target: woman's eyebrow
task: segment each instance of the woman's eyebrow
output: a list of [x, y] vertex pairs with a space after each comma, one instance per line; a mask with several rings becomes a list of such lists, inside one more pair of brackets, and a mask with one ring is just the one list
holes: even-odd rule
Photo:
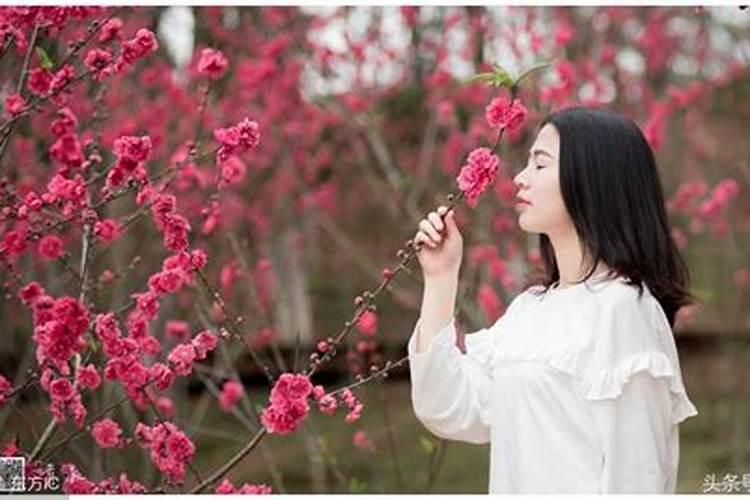
[[530, 151], [530, 154], [533, 155], [545, 155], [551, 158], [553, 158], [553, 156], [548, 152], [542, 149], [535, 149], [532, 151]]

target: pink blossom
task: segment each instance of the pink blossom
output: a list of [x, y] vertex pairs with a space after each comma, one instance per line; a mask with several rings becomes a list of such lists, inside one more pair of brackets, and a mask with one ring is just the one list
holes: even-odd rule
[[327, 415], [333, 415], [336, 411], [338, 407], [338, 403], [335, 397], [329, 394], [325, 394], [318, 399], [318, 410]]
[[261, 421], [268, 432], [283, 435], [296, 431], [309, 412], [309, 406], [306, 400], [300, 400], [288, 399], [271, 405], [263, 410], [261, 417]]
[[123, 23], [121, 19], [117, 17], [113, 17], [107, 21], [101, 29], [99, 34], [98, 41], [101, 43], [106, 43], [120, 36]]
[[305, 400], [312, 393], [312, 386], [308, 376], [300, 374], [284, 373], [279, 377], [271, 391], [271, 403], [280, 403], [289, 400]]
[[79, 368], [77, 374], [77, 381], [79, 385], [87, 388], [93, 390], [97, 388], [101, 383], [101, 378], [94, 365], [90, 364], [83, 367]]
[[221, 51], [209, 48], [204, 48], [201, 52], [198, 64], [198, 72], [209, 77], [211, 80], [217, 80], [223, 76], [228, 66], [228, 60]]
[[132, 296], [136, 301], [136, 310], [140, 313], [147, 319], [154, 319], [158, 313], [159, 308], [159, 304], [158, 300], [159, 298], [158, 294], [152, 291], [148, 291], [148, 292], [132, 294]]
[[174, 416], [175, 412], [174, 405], [173, 401], [169, 398], [165, 396], [159, 396], [154, 403], [157, 408], [159, 412], [163, 417], [170, 418]]
[[66, 107], [57, 110], [58, 118], [52, 121], [50, 129], [55, 136], [60, 137], [69, 134], [75, 133], [78, 123], [77, 118], [70, 108]]
[[254, 495], [267, 494], [272, 494], [272, 488], [264, 484], [255, 485], [246, 483], [238, 489], [235, 487], [229, 479], [225, 478], [215, 489], [215, 494], [250, 494]]
[[85, 66], [93, 73], [95, 80], [100, 81], [114, 73], [113, 58], [111, 53], [102, 49], [96, 48], [89, 50], [85, 57], [84, 62]]
[[373, 451], [375, 447], [367, 434], [365, 430], [359, 430], [354, 433], [352, 441], [355, 446], [362, 449]]
[[574, 38], [575, 34], [575, 30], [570, 24], [566, 22], [561, 24], [557, 26], [555, 30], [554, 37], [556, 45], [561, 47], [566, 45]]
[[315, 385], [312, 390], [312, 394], [313, 398], [317, 401], [325, 395], [325, 390], [323, 386], [319, 385]]
[[27, 246], [26, 243], [26, 232], [25, 228], [19, 228], [21, 229], [7, 231], [0, 245], [0, 254], [5, 254], [9, 256], [19, 255], [25, 251]]
[[67, 64], [56, 72], [51, 78], [49, 86], [49, 94], [55, 94], [61, 92], [69, 83], [74, 78], [75, 74], [73, 66], [69, 64]]
[[61, 471], [65, 478], [62, 487], [63, 492], [67, 494], [92, 494], [97, 492], [97, 485], [81, 474], [74, 465], [65, 463], [61, 467]]
[[185, 338], [188, 335], [189, 329], [188, 323], [184, 321], [174, 320], [170, 320], [166, 322], [165, 329], [165, 335], [169, 337], [181, 339]]
[[222, 184], [225, 185], [232, 186], [240, 184], [244, 179], [246, 175], [246, 166], [237, 156], [231, 155], [226, 158], [225, 160], [220, 163], [221, 179]]
[[102, 448], [115, 448], [121, 443], [120, 436], [122, 431], [117, 422], [109, 418], [105, 418], [93, 424], [91, 433], [98, 446]]
[[227, 381], [223, 384], [221, 393], [219, 399], [220, 406], [224, 411], [228, 411], [235, 406], [241, 397], [244, 391], [242, 384], [238, 381], [233, 379]]
[[217, 338], [214, 334], [207, 330], [204, 330], [197, 334], [191, 341], [192, 347], [193, 345], [196, 355], [196, 359], [201, 360], [205, 359], [208, 353], [214, 350], [217, 345]]
[[43, 207], [43, 203], [40, 197], [35, 193], [36, 192], [31, 191], [26, 194], [26, 196], [24, 199], [24, 203], [27, 208], [31, 211], [35, 212], [39, 211]]
[[55, 379], [50, 382], [48, 386], [48, 392], [52, 400], [49, 409], [57, 423], [61, 423], [65, 421], [67, 415], [71, 415], [78, 429], [82, 427], [87, 413], [85, 407], [83, 406], [80, 393], [76, 391], [71, 382], [66, 379]]
[[18, 295], [21, 301], [27, 306], [33, 304], [35, 300], [44, 294], [44, 290], [38, 282], [32, 281], [21, 289]]
[[257, 122], [246, 118], [236, 125], [226, 128], [214, 129], [214, 137], [221, 145], [217, 155], [217, 162], [220, 164], [233, 154], [246, 151], [255, 147], [259, 144], [261, 136], [259, 126]]
[[94, 233], [103, 243], [110, 243], [119, 237], [121, 229], [119, 223], [115, 220], [109, 219], [98, 220], [94, 225]]
[[150, 450], [150, 457], [156, 468], [166, 475], [171, 482], [181, 483], [184, 479], [185, 467], [193, 458], [196, 448], [190, 439], [176, 426], [170, 422], [161, 422], [151, 428], [139, 422], [136, 427], [135, 433], [140, 442], [141, 446]]
[[7, 397], [12, 390], [12, 384], [0, 373], [0, 405], [3, 405], [5, 402]]
[[359, 329], [364, 335], [371, 336], [375, 335], [377, 328], [377, 316], [375, 312], [368, 310], [362, 313], [359, 318], [357, 325]]
[[490, 104], [486, 107], [485, 116], [486, 120], [490, 127], [497, 129], [506, 129], [510, 132], [517, 130], [523, 125], [526, 120], [528, 112], [519, 99], [515, 99], [512, 104], [506, 97], [499, 97], [492, 100]]
[[51, 158], [67, 169], [80, 168], [84, 161], [83, 150], [77, 135], [73, 133], [69, 133], [58, 137], [57, 141], [53, 143], [49, 150]]
[[477, 294], [477, 300], [485, 315], [485, 316], [489, 322], [494, 323], [502, 314], [504, 312], [502, 302], [493, 288], [490, 285], [484, 284], [479, 287]]
[[134, 38], [122, 43], [122, 51], [117, 66], [118, 70], [126, 65], [130, 65], [152, 52], [156, 51], [159, 46], [156, 36], [148, 29], [143, 28], [138, 30]]
[[49, 91], [52, 75], [45, 68], [37, 67], [28, 72], [27, 86], [32, 93], [39, 96], [46, 95]]
[[162, 363], [157, 362], [149, 368], [149, 379], [155, 379], [155, 386], [160, 390], [167, 390], [172, 384], [175, 376], [173, 371], [168, 367]]
[[59, 201], [63, 201], [63, 215], [70, 215], [73, 211], [84, 208], [86, 202], [86, 186], [82, 177], [78, 174], [72, 179], [67, 178], [60, 174], [56, 174], [47, 185], [47, 192], [42, 195], [42, 200], [46, 203], [54, 203]]
[[261, 421], [268, 432], [282, 434], [294, 432], [309, 413], [308, 396], [314, 391], [308, 376], [301, 374], [284, 373], [279, 377], [271, 391], [270, 400], [270, 405], [262, 411]]
[[187, 281], [187, 279], [185, 271], [180, 269], [172, 269], [162, 271], [151, 276], [148, 281], [149, 289], [157, 295], [163, 295], [172, 293], [180, 289]]
[[477, 148], [470, 153], [467, 160], [467, 164], [463, 166], [457, 179], [460, 189], [467, 197], [467, 201], [470, 206], [476, 206], [478, 196], [482, 194], [489, 184], [493, 182], [500, 165], [500, 159], [487, 148]]
[[19, 114], [23, 111], [26, 106], [26, 101], [20, 94], [16, 93], [10, 95], [6, 98], [5, 107], [11, 116], [15, 116]]
[[[54, 363], [63, 374], [68, 373], [67, 361], [76, 353], [81, 351], [87, 346], [83, 336], [87, 329], [89, 322], [86, 308], [77, 300], [70, 297], [63, 297], [59, 299], [49, 299], [45, 304], [41, 298], [34, 303], [35, 312], [34, 339], [37, 344], [37, 360], [41, 366], [46, 360]], [[44, 310], [39, 309], [44, 305]]]
[[345, 421], [347, 423], [352, 423], [360, 419], [363, 408], [363, 406], [360, 402], [352, 407], [347, 415], [346, 414]]
[[152, 142], [149, 136], [122, 136], [114, 141], [113, 148], [113, 152], [118, 158], [117, 168], [121, 168], [127, 172], [131, 172], [137, 167], [139, 163], [148, 160], [151, 154], [152, 148]]
[[192, 366], [196, 358], [196, 352], [194, 348], [191, 344], [178, 344], [170, 353], [167, 358], [170, 365], [175, 374], [183, 376], [189, 375], [192, 371]]
[[191, 266], [190, 270], [193, 271], [198, 270], [204, 268], [207, 263], [208, 257], [205, 251], [201, 249], [195, 249], [190, 252], [190, 260]]

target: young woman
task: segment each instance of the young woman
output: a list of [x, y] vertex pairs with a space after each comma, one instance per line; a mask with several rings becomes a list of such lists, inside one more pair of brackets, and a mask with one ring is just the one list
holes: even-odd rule
[[529, 153], [528, 165], [513, 179], [519, 190], [517, 209], [521, 230], [538, 234], [546, 277], [514, 298], [503, 315], [493, 325], [465, 337], [465, 355], [455, 345], [454, 305], [462, 254], [462, 238], [451, 211], [442, 206], [421, 221], [415, 239], [422, 247], [418, 257], [425, 281], [420, 315], [408, 344], [414, 412], [420, 421], [436, 436], [473, 443], [490, 443], [490, 493], [675, 493], [679, 456], [679, 423], [697, 413], [684, 388], [672, 329], [678, 308], [689, 303], [688, 272], [670, 235], [661, 186], [652, 151], [635, 122], [603, 109], [576, 107], [553, 113], [543, 121]]

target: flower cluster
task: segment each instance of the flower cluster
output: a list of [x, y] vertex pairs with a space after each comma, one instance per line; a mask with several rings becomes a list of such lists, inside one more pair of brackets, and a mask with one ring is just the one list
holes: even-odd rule
[[217, 164], [221, 165], [228, 158], [234, 154], [243, 152], [254, 148], [259, 144], [261, 136], [259, 125], [256, 121], [245, 118], [236, 125], [225, 128], [215, 129], [213, 133], [215, 138], [221, 145], [217, 153]]
[[201, 51], [198, 63], [198, 73], [204, 75], [213, 80], [217, 80], [223, 76], [228, 66], [228, 60], [221, 51], [209, 48], [205, 48]]
[[115, 166], [108, 173], [104, 191], [105, 193], [120, 185], [131, 177], [138, 179], [144, 179], [147, 174], [144, 164], [150, 157], [152, 150], [152, 142], [150, 136], [121, 136], [114, 141], [113, 147], [113, 151], [117, 159]]
[[122, 442], [120, 435], [121, 435], [122, 431], [118, 423], [109, 418], [105, 418], [93, 424], [91, 434], [98, 446], [105, 448], [114, 448], [120, 446]]
[[104, 219], [97, 221], [94, 225], [94, 235], [97, 236], [102, 243], [110, 243], [120, 236], [121, 230], [119, 223], [112, 219]]
[[[318, 409], [323, 413], [329, 415], [333, 415], [338, 408], [339, 402], [334, 395], [326, 393], [322, 385], [315, 385], [312, 390], [312, 394], [318, 405]], [[349, 410], [345, 418], [345, 423], [352, 423], [358, 420], [361, 416], [363, 405], [348, 387], [342, 391], [340, 398], [342, 403], [346, 405]]]
[[312, 391], [312, 384], [307, 376], [300, 374], [283, 373], [279, 378], [270, 392], [270, 405], [264, 409], [261, 415], [261, 422], [269, 433], [284, 434], [294, 432], [309, 413], [309, 406], [307, 400]]
[[23, 97], [19, 94], [15, 93], [10, 95], [6, 98], [5, 104], [5, 108], [8, 113], [12, 116], [16, 116], [23, 112], [26, 106], [26, 102]]
[[116, 68], [113, 62], [113, 56], [109, 51], [96, 48], [88, 51], [84, 59], [84, 63], [88, 70], [92, 71], [94, 80], [101, 81], [115, 73]]
[[372, 442], [367, 434], [365, 430], [359, 430], [354, 433], [352, 440], [353, 444], [358, 448], [370, 451], [375, 451], [375, 446], [373, 442]]
[[119, 71], [128, 65], [133, 65], [136, 61], [157, 50], [159, 46], [156, 36], [150, 30], [143, 28], [137, 31], [133, 39], [126, 41], [122, 43], [120, 58], [116, 64], [116, 70]]
[[101, 383], [101, 378], [94, 365], [90, 364], [78, 368], [76, 375], [76, 385], [80, 387], [84, 387], [90, 390], [95, 390]]
[[174, 195], [159, 193], [152, 195], [152, 201], [151, 210], [155, 225], [159, 231], [163, 232], [164, 236], [164, 244], [166, 248], [175, 251], [183, 251], [188, 245], [188, 237], [191, 227], [186, 218], [177, 212], [176, 205], [176, 199]]
[[70, 180], [63, 175], [58, 173], [51, 179], [47, 185], [47, 192], [42, 194], [41, 198], [43, 202], [48, 204], [59, 203], [62, 205], [62, 213], [66, 216], [70, 215], [86, 206], [86, 187], [85, 182], [81, 176], [77, 174]]
[[177, 345], [170, 353], [167, 358], [171, 368], [174, 373], [181, 376], [188, 376], [192, 371], [192, 365], [197, 360], [202, 360], [206, 358], [208, 353], [216, 348], [217, 342], [217, 337], [209, 331], [205, 330], [196, 335], [190, 342]]
[[[34, 333], [33, 337], [37, 346], [36, 358], [40, 366], [50, 363], [57, 367], [58, 371], [64, 375], [69, 375], [69, 368], [67, 362], [74, 354], [82, 351], [87, 346], [83, 337], [89, 325], [89, 317], [85, 306], [78, 300], [71, 297], [64, 297], [55, 299], [45, 294], [31, 292], [27, 295], [34, 297], [28, 300], [32, 308], [34, 319]], [[37, 290], [38, 284], [31, 289]]]
[[227, 381], [223, 384], [221, 393], [219, 397], [219, 404], [223, 411], [228, 411], [236, 405], [244, 392], [244, 389], [242, 385], [239, 381], [233, 379]]
[[469, 155], [467, 160], [467, 164], [462, 167], [457, 179], [459, 188], [467, 197], [467, 203], [472, 207], [476, 206], [477, 199], [493, 181], [500, 165], [500, 159], [488, 148], [481, 147], [473, 150]]
[[95, 319], [95, 330], [97, 337], [101, 340], [104, 353], [108, 360], [104, 370], [104, 377], [109, 380], [118, 380], [123, 386], [127, 395], [133, 400], [138, 408], [143, 409], [147, 407], [147, 399], [140, 389], [149, 381], [149, 371], [141, 362], [138, 355], [141, 349], [136, 339], [122, 336], [114, 313], [98, 314]]
[[150, 458], [153, 463], [171, 482], [180, 483], [184, 480], [185, 467], [193, 458], [196, 448], [192, 441], [175, 425], [170, 422], [161, 422], [151, 427], [139, 422], [136, 427], [135, 434], [141, 446], [150, 450]]
[[264, 484], [260, 484], [256, 485], [245, 483], [240, 488], [236, 488], [229, 479], [225, 478], [215, 490], [215, 494], [250, 494], [254, 495], [267, 494], [272, 494], [272, 488]]
[[4, 404], [8, 395], [12, 389], [12, 385], [4, 376], [0, 374], [0, 405]]
[[51, 397], [50, 411], [57, 423], [61, 423], [65, 421], [68, 415], [72, 416], [75, 423], [79, 429], [83, 426], [87, 411], [83, 405], [81, 395], [74, 385], [67, 378], [60, 378], [54, 379], [54, 374], [52, 370], [46, 368], [40, 380], [42, 388], [46, 390]]
[[98, 483], [98, 484], [88, 479], [72, 464], [66, 463], [61, 466], [61, 472], [65, 478], [62, 488], [63, 492], [67, 494], [141, 494], [146, 493], [146, 488], [141, 484], [136, 481], [129, 480], [126, 474], [122, 473], [117, 481], [113, 479], [105, 479]]
[[515, 99], [512, 103], [505, 97], [497, 97], [490, 102], [485, 111], [485, 118], [490, 127], [494, 129], [506, 129], [510, 132], [518, 130], [524, 123], [528, 114], [527, 110], [519, 100]]

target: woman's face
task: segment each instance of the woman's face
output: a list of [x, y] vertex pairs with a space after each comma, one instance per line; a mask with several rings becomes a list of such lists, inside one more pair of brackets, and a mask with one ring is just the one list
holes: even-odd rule
[[573, 225], [562, 198], [559, 179], [559, 164], [560, 138], [555, 126], [547, 123], [539, 132], [530, 150], [526, 167], [514, 177], [514, 182], [519, 188], [517, 195], [519, 199], [524, 199], [530, 203], [519, 201], [516, 205], [516, 210], [519, 214], [519, 225], [521, 229], [528, 232], [545, 234], [567, 232]]

